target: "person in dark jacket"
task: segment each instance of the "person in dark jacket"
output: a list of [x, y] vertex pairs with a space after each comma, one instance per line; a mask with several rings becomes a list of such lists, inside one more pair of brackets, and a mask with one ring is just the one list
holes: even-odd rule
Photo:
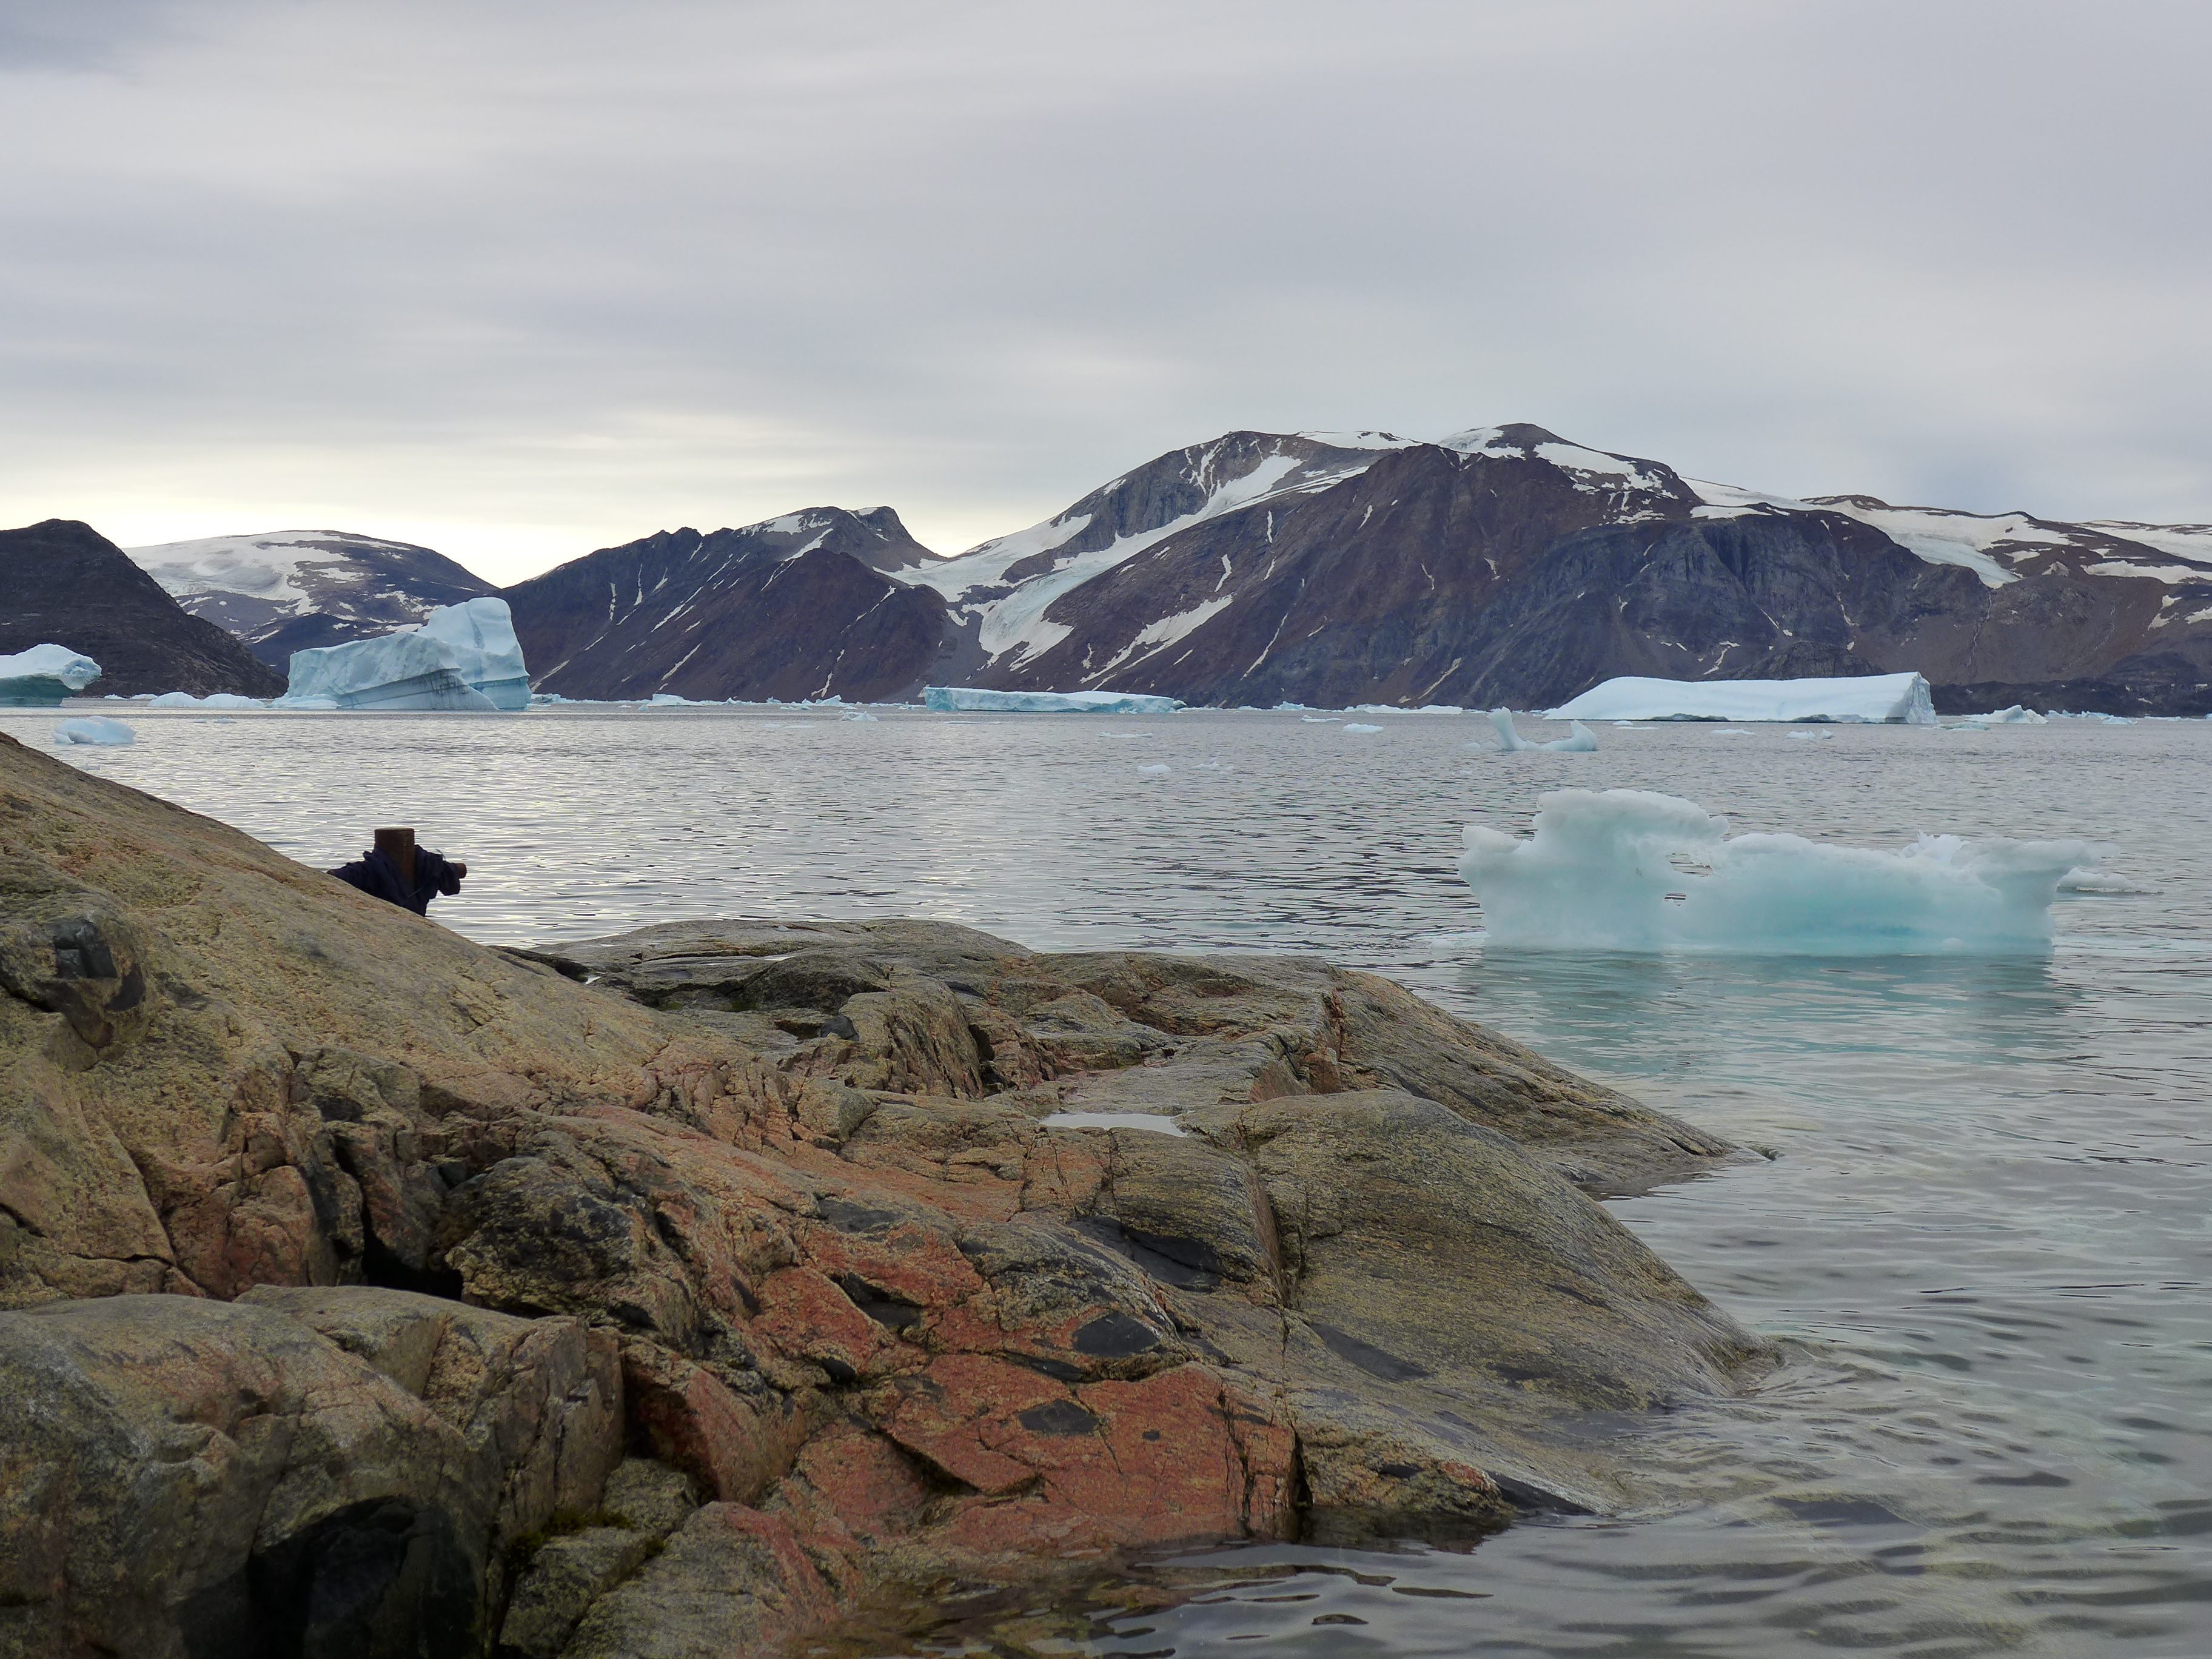
[[447, 860], [435, 851], [411, 847], [411, 873], [403, 868], [400, 860], [380, 846], [365, 852], [362, 860], [342, 866], [329, 872], [357, 890], [424, 916], [433, 896], [457, 895], [468, 868], [464, 862]]

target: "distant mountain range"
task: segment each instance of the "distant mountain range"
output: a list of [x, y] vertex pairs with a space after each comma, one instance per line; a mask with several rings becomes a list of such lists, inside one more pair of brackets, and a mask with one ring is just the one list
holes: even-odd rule
[[[1798, 500], [1685, 478], [1661, 462], [1590, 449], [1533, 426], [1513, 424], [1423, 442], [1384, 433], [1234, 434], [1159, 457], [1108, 483], [1044, 523], [945, 559], [916, 544], [892, 511], [819, 507], [736, 530], [673, 530], [596, 552], [506, 591], [538, 688], [576, 697], [904, 697], [926, 683], [1156, 692], [1207, 704], [1553, 705], [1613, 674], [1740, 678], [1919, 670], [1936, 685], [1938, 707], [1961, 711], [2007, 702], [2191, 714], [2212, 710], [2212, 526], [2082, 523], [1892, 506], [1863, 495]], [[368, 626], [374, 605], [393, 611], [489, 589], [428, 550], [323, 532], [225, 540], [258, 573], [252, 582], [216, 568], [215, 543], [135, 552], [180, 598], [270, 647], [284, 629]]]

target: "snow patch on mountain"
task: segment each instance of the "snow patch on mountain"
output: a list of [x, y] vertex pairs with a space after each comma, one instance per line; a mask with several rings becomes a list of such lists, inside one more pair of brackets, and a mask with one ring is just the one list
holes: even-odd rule
[[1439, 447], [1470, 455], [1481, 454], [1509, 459], [1532, 458], [1543, 460], [1576, 477], [1576, 488], [1586, 492], [1630, 489], [1664, 494], [1670, 493], [1670, 478], [1665, 472], [1646, 470], [1652, 465], [1632, 458], [1589, 449], [1529, 428], [1489, 427], [1473, 428], [1441, 439]]
[[[1311, 494], [1358, 475], [1383, 453], [1409, 442], [1380, 432], [1352, 434], [1293, 434], [1241, 472], [1228, 476], [1221, 470], [1230, 439], [1193, 448], [1175, 458], [1184, 482], [1199, 489], [1199, 505], [1169, 520], [1124, 532], [1096, 547], [1077, 547], [1044, 569], [1012, 575], [1026, 561], [1058, 555], [1079, 540], [1135, 475], [1124, 474], [1053, 520], [988, 543], [939, 565], [888, 571], [896, 580], [934, 588], [976, 623], [979, 644], [988, 658], [1018, 665], [1051, 650], [1073, 631], [1043, 614], [1061, 597], [1176, 534], [1226, 514], [1288, 495]], [[1182, 621], [1170, 617], [1151, 624], [1147, 633]], [[1365, 451], [1364, 457], [1346, 463], [1342, 451]], [[1166, 635], [1132, 644], [1170, 642]], [[1197, 616], [1182, 631], [1199, 626], [1206, 618]]]
[[288, 530], [261, 534], [218, 537], [125, 550], [130, 557], [173, 597], [182, 599], [217, 592], [251, 596], [295, 613], [315, 602], [313, 585], [361, 587], [375, 574], [349, 557], [351, 549], [374, 549], [404, 555], [428, 551], [412, 545], [330, 530]]
[[2212, 526], [2197, 524], [2162, 526], [2118, 520], [2087, 520], [2082, 527], [2147, 547], [2158, 552], [2181, 559], [2199, 568], [2183, 580], [2201, 580], [2212, 576]]
[[1115, 657], [1091, 677], [1096, 679], [1127, 662], [1141, 662], [1182, 639], [1232, 604], [1236, 595], [1221, 592], [1187, 610], [1149, 623]]
[[978, 638], [985, 651], [995, 659], [1017, 651], [1017, 664], [1045, 653], [1070, 635], [1070, 628], [1045, 619], [1043, 613], [1060, 596], [1185, 529], [1283, 492], [1275, 488], [1299, 465], [1299, 457], [1284, 454], [1267, 458], [1243, 477], [1221, 482], [1200, 508], [1152, 530], [1119, 538], [1104, 547], [1079, 554], [1058, 568], [1023, 583], [1014, 592], [984, 607]]

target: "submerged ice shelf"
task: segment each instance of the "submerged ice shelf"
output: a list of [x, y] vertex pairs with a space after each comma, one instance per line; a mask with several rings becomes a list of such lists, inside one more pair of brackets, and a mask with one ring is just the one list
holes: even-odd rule
[[1785, 832], [1729, 836], [1729, 823], [1688, 800], [1647, 791], [1566, 789], [1540, 795], [1531, 836], [1522, 839], [1480, 825], [1467, 828], [1459, 871], [1481, 904], [1490, 944], [1511, 948], [1641, 952], [1681, 951], [1825, 956], [2035, 953], [2051, 945], [2052, 900], [2069, 874], [2097, 862], [2100, 850], [2090, 842], [1926, 836], [1896, 851], [1824, 843]]

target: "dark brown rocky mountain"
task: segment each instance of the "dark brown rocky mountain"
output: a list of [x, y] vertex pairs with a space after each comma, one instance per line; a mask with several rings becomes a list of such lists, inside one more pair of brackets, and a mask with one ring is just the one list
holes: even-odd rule
[[[1214, 704], [1300, 702], [1550, 706], [1615, 674], [1708, 678], [1920, 671], [1948, 708], [1992, 706], [1992, 699], [2200, 714], [2212, 700], [2212, 535], [2187, 526], [2081, 526], [1891, 507], [1863, 496], [1803, 503], [1686, 481], [1662, 464], [1583, 449], [1532, 426], [1472, 431], [1434, 445], [1385, 439], [1357, 470], [1300, 476], [1152, 537], [1138, 532], [1055, 592], [1036, 580], [1001, 597], [986, 549], [926, 573], [977, 626], [989, 657], [981, 683], [1018, 689], [1113, 687]], [[1221, 441], [1249, 452], [1253, 434]]]
[[1161, 457], [1101, 487], [1045, 523], [945, 560], [920, 548], [885, 508], [861, 516], [828, 507], [706, 538], [684, 530], [592, 556], [509, 592], [540, 688], [576, 696], [912, 696], [926, 681], [1024, 690], [1107, 689], [1165, 694], [1198, 703], [1553, 705], [1609, 677], [1754, 678], [1920, 671], [1954, 711], [2009, 703], [2192, 714], [2212, 709], [2212, 527], [2053, 521], [1891, 506], [1864, 495], [1799, 501], [1686, 479], [1662, 463], [1595, 451], [1524, 424], [1469, 431], [1431, 444], [1382, 434], [1234, 434]]
[[505, 591], [537, 690], [581, 698], [637, 699], [659, 693], [698, 698], [874, 700], [906, 695], [935, 675], [965, 666], [963, 635], [939, 595], [883, 574], [933, 560], [886, 507], [863, 514], [826, 507], [706, 535], [687, 527], [593, 553]]
[[282, 694], [285, 678], [255, 658], [242, 642], [218, 625], [189, 615], [120, 549], [81, 522], [57, 520], [0, 532], [0, 653], [14, 653], [46, 641], [64, 645], [100, 663], [103, 673], [87, 695], [188, 692], [202, 696], [220, 691], [259, 696]]
[[324, 529], [215, 538], [127, 550], [131, 558], [191, 612], [241, 637], [261, 659], [283, 672], [294, 651], [346, 642], [418, 623], [434, 609], [498, 592], [497, 587], [429, 548]]

